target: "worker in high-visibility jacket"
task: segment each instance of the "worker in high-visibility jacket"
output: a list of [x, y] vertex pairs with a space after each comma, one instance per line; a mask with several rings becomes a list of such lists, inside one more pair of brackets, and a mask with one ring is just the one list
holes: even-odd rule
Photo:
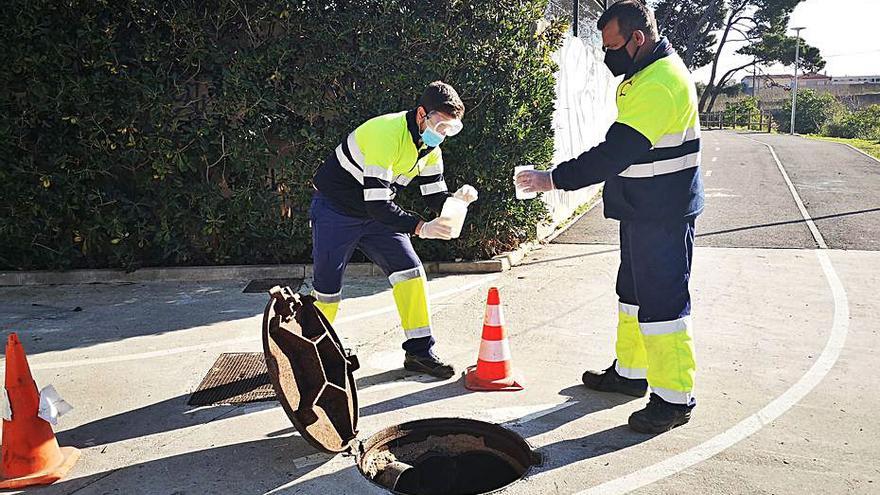
[[650, 385], [652, 392], [647, 407], [630, 415], [629, 425], [639, 432], [660, 433], [688, 422], [695, 403], [693, 392], [695, 368], [689, 286], [696, 218], [703, 208], [703, 189], [700, 171], [700, 129], [695, 85], [688, 70], [666, 38], [659, 38], [653, 12], [640, 1], [624, 0], [609, 7], [598, 21], [606, 54], [605, 63], [615, 76], [624, 75], [616, 94], [618, 117], [606, 134], [605, 141], [576, 158], [558, 165], [554, 170], [524, 172], [516, 176], [517, 185], [527, 191], [572, 190], [605, 181], [603, 195], [605, 216], [620, 221], [620, 263], [616, 286], [619, 302], [615, 363], [603, 372], [585, 372], [582, 381], [591, 389], [617, 392], [642, 397]]
[[[438, 217], [426, 223], [418, 216], [399, 207], [394, 200], [399, 191], [411, 184], [417, 185], [429, 207], [439, 213], [450, 194], [444, 178], [444, 166], [440, 143], [461, 131], [464, 106], [458, 94], [450, 85], [437, 81], [427, 86], [416, 109], [378, 116], [367, 121], [350, 133], [318, 169], [314, 177], [315, 190], [310, 211], [312, 228], [314, 273], [313, 292], [318, 307], [331, 322], [335, 319], [341, 298], [344, 270], [356, 248], [383, 270], [389, 279], [406, 339], [403, 345], [405, 351], [404, 368], [446, 379], [454, 375], [454, 366], [442, 361], [433, 350], [434, 343], [425, 270], [410, 241], [411, 234], [426, 239], [450, 240], [451, 228], [447, 220]], [[477, 190], [465, 184], [454, 193], [455, 197], [469, 204], [477, 199]]]

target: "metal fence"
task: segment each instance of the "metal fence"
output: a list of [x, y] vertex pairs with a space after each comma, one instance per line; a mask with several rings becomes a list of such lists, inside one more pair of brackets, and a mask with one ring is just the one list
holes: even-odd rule
[[742, 129], [752, 131], [765, 132], [770, 133], [776, 124], [772, 117], [772, 113], [768, 111], [760, 111], [740, 114], [728, 112], [713, 112], [700, 114], [701, 127], [708, 130], [719, 129]]

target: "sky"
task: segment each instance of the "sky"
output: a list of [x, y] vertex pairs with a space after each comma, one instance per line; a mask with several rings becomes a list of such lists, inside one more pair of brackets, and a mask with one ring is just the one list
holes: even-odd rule
[[[841, 76], [880, 75], [880, 37], [876, 36], [880, 28], [880, 0], [805, 0], [796, 7], [791, 17], [790, 27], [805, 27], [801, 34], [808, 43], [818, 48], [826, 62], [825, 72], [832, 76]], [[744, 58], [733, 53], [739, 45], [726, 46], [719, 63], [719, 75], [727, 70], [747, 62], [749, 58]], [[704, 82], [709, 80], [711, 65], [697, 70], [694, 74], [697, 80]], [[762, 68], [764, 73], [789, 73], [793, 71], [792, 67], [775, 66]], [[747, 73], [741, 72], [734, 78], [739, 82]]]

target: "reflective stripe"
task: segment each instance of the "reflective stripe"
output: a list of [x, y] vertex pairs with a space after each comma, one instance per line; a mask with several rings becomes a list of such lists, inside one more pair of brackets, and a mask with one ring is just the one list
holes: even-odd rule
[[448, 191], [448, 188], [444, 180], [437, 182], [423, 185], [420, 187], [422, 195], [429, 195], [438, 193]]
[[647, 375], [647, 368], [626, 368], [620, 366], [618, 361], [615, 365], [615, 371], [621, 376], [625, 378], [632, 379], [646, 379]]
[[430, 337], [432, 334], [431, 327], [427, 326], [408, 330], [404, 330], [406, 338], [415, 338]]
[[425, 276], [423, 267], [420, 266], [415, 268], [407, 270], [395, 272], [389, 276], [389, 280], [392, 285], [396, 285], [402, 282], [418, 278]]
[[498, 362], [511, 360], [511, 356], [508, 339], [497, 341], [492, 341], [482, 340], [479, 352], [479, 360], [490, 362]]
[[667, 402], [677, 404], [690, 404], [693, 396], [691, 392], [683, 392], [652, 386], [651, 389], [655, 393], [662, 399]]
[[390, 182], [393, 176], [392, 170], [379, 166], [369, 165], [364, 167], [363, 173], [364, 177], [368, 177], [380, 179], [387, 182]]
[[354, 165], [346, 156], [343, 150], [342, 145], [338, 145], [335, 151], [337, 159], [342, 167], [352, 175], [359, 183], [363, 185], [364, 179], [362, 170]]
[[633, 164], [618, 175], [622, 177], [635, 178], [648, 178], [660, 175], [672, 173], [696, 167], [700, 165], [700, 152], [696, 152], [683, 157], [642, 164]]
[[341, 291], [334, 294], [326, 294], [313, 290], [312, 293], [316, 300], [320, 302], [328, 304], [337, 302], [341, 301]]
[[411, 183], [412, 179], [412, 178], [408, 177], [405, 175], [399, 175], [394, 181], [394, 183], [398, 184], [404, 187], [405, 187]]
[[377, 201], [390, 200], [393, 198], [393, 194], [391, 190], [386, 188], [377, 188], [373, 189], [364, 189], [364, 201]]
[[661, 335], [674, 333], [682, 331], [689, 330], [692, 326], [692, 320], [690, 315], [675, 320], [659, 322], [641, 322], [638, 324], [643, 335]]
[[442, 163], [438, 164], [434, 164], [426, 167], [419, 172], [419, 176], [430, 176], [439, 175], [443, 173], [443, 167]]
[[659, 141], [654, 145], [654, 149], [659, 148], [676, 147], [682, 145], [684, 142], [700, 138], [702, 135], [698, 124], [697, 126], [685, 130], [679, 133], [667, 134], [661, 137]]
[[356, 140], [354, 131], [348, 135], [347, 142], [348, 148], [354, 162], [361, 167], [366, 167], [366, 160], [364, 155], [361, 149]]
[[627, 315], [638, 317], [639, 306], [619, 302], [619, 311]]
[[484, 325], [496, 327], [500, 327], [504, 325], [504, 319], [503, 312], [500, 306], [494, 305], [487, 306], [484, 318]]

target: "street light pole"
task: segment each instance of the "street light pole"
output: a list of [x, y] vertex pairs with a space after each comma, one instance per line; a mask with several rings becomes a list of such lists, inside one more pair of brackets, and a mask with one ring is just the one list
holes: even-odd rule
[[790, 28], [796, 31], [797, 38], [794, 65], [794, 75], [792, 87], [792, 99], [791, 122], [790, 134], [795, 135], [796, 96], [797, 98], [798, 80], [799, 50], [800, 40], [800, 31], [806, 28], [802, 27], [796, 27], [794, 28]]

